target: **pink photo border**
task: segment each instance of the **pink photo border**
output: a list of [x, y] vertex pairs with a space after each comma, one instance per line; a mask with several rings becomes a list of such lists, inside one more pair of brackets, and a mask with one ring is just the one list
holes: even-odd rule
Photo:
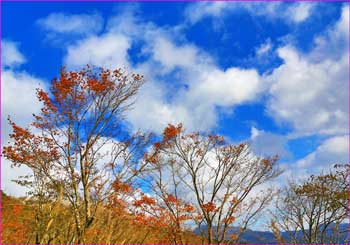
[[[12, 0], [0, 0], [0, 14], [2, 14], [2, 3], [5, 2], [338, 2], [349, 3], [348, 7], [350, 11], [350, 0], [287, 0], [282, 1], [280, 0], [224, 0], [168, 0], [131, 0], [75, 0]], [[0, 114], [2, 119], [2, 115], [3, 117], [2, 110], [2, 75], [2, 42], [0, 42], [0, 102]], [[2, 181], [1, 183], [2, 169], [2, 120], [0, 120], [0, 145], [1, 149], [0, 158], [0, 191], [2, 192]], [[2, 240], [2, 194], [1, 192], [0, 199], [0, 244]], [[349, 90], [348, 105], [348, 136], [350, 142], [350, 91]], [[0, 18], [0, 37], [2, 41], [2, 18]], [[350, 143], [349, 141], [348, 148], [348, 163], [350, 163]], [[349, 207], [349, 211], [350, 209], [350, 189], [348, 189]], [[349, 71], [348, 79], [348, 84], [350, 88], [350, 73]], [[349, 221], [348, 233], [348, 237], [350, 237], [350, 223]], [[349, 53], [348, 59], [349, 63], [349, 69], [350, 71], [350, 51]], [[349, 51], [350, 49], [350, 41], [348, 44]], [[348, 216], [350, 220], [350, 212], [350, 210]], [[350, 35], [350, 26], [349, 28], [349, 37]], [[187, 244], [190, 245], [198, 245], [196, 244]], [[259, 245], [257, 244], [248, 244], [251, 245]], [[350, 178], [348, 181], [350, 182]], [[349, 21], [350, 24], [350, 18]], [[350, 169], [347, 170], [350, 171]]]

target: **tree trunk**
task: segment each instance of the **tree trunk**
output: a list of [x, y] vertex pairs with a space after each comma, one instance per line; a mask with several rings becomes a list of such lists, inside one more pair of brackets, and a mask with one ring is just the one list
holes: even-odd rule
[[212, 224], [208, 224], [207, 230], [208, 234], [208, 244], [212, 244], [213, 240], [213, 235]]

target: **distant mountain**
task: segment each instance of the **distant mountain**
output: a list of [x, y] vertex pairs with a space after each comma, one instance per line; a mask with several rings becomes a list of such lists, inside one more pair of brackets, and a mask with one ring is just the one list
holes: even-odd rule
[[[257, 231], [249, 229], [247, 229], [241, 237], [240, 243], [252, 243], [256, 244], [261, 243], [275, 243], [277, 242], [272, 232], [266, 231]], [[349, 241], [348, 237], [350, 238], [348, 233], [349, 229], [349, 223], [345, 223], [340, 225], [339, 230], [344, 232], [339, 234], [340, 238], [340, 243], [342, 244], [346, 244], [346, 241]], [[232, 228], [229, 228], [227, 233], [227, 237], [229, 237], [234, 234], [237, 234], [239, 228], [235, 227], [230, 227]], [[281, 235], [287, 242], [289, 240], [289, 236], [287, 232], [282, 232]], [[200, 235], [200, 232], [199, 228], [197, 228], [193, 230], [195, 234]], [[302, 237], [302, 232], [298, 230], [297, 235], [298, 236]], [[328, 233], [332, 232], [332, 228], [330, 227], [327, 231]], [[203, 232], [204, 231], [206, 230], [205, 225], [201, 228]]]

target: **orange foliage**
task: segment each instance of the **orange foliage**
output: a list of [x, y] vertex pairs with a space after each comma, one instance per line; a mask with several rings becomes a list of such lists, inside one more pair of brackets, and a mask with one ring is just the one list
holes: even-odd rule
[[170, 140], [176, 137], [182, 130], [182, 124], [180, 124], [176, 126], [170, 124], [164, 129], [163, 136], [163, 140], [166, 141]]
[[135, 207], [139, 207], [143, 205], [143, 204], [148, 205], [155, 205], [156, 203], [154, 199], [149, 197], [144, 194], [141, 194], [141, 199], [137, 200], [135, 200], [133, 204]]
[[133, 191], [133, 187], [132, 189], [131, 185], [124, 183], [121, 182], [117, 180], [113, 182], [112, 186], [115, 192], [120, 193], [118, 192], [124, 193], [128, 193]]
[[44, 114], [48, 114], [49, 112], [49, 110], [53, 112], [57, 112], [57, 107], [54, 106], [51, 101], [48, 95], [49, 94], [45, 92], [41, 89], [37, 89], [37, 96], [38, 100], [44, 103], [45, 107], [41, 109]]
[[30, 211], [31, 209], [26, 208], [20, 200], [2, 194], [2, 243], [23, 244], [28, 242], [30, 238], [31, 230], [33, 226], [32, 220], [34, 219], [33, 215]]
[[186, 204], [188, 203], [184, 204], [184, 211], [187, 212], [191, 213], [195, 211], [195, 208], [190, 204]]
[[167, 199], [166, 197], [165, 202], [170, 203], [178, 203], [178, 201], [175, 196], [174, 196], [170, 194], [168, 194]]
[[108, 80], [106, 76], [104, 76], [102, 77], [104, 78], [99, 81], [95, 79], [92, 79], [88, 80], [87, 85], [90, 90], [96, 93], [102, 93], [108, 90], [108, 89], [112, 89], [114, 88], [114, 84], [113, 82]]
[[28, 129], [21, 128], [13, 122], [9, 120], [13, 130], [13, 133], [8, 136], [16, 142], [12, 145], [6, 146], [3, 149], [3, 155], [12, 161], [14, 165], [21, 164], [25, 164], [29, 166], [34, 167], [38, 166], [40, 160], [44, 165], [49, 163], [51, 161], [58, 159], [60, 156], [59, 151], [57, 146], [55, 146], [53, 140], [47, 137], [43, 136], [37, 136], [30, 133]]
[[204, 211], [208, 213], [211, 212], [215, 212], [216, 210], [216, 205], [212, 202], [208, 202], [204, 204], [201, 205], [203, 206], [201, 206]]

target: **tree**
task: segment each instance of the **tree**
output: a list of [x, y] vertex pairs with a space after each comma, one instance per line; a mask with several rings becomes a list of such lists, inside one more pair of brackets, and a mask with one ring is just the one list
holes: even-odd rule
[[[253, 191], [262, 184], [277, 176], [280, 172], [276, 166], [277, 157], [267, 158], [258, 158], [251, 153], [247, 144], [233, 145], [225, 143], [224, 137], [213, 135], [202, 135], [198, 133], [185, 134], [181, 124], [177, 126], [169, 125], [164, 131], [162, 140], [154, 144], [153, 150], [145, 156], [145, 160], [150, 163], [153, 181], [153, 189], [163, 202], [170, 196], [177, 200], [186, 200], [190, 206], [195, 209], [191, 218], [197, 225], [207, 243], [237, 242], [241, 234], [254, 220], [259, 213], [265, 208], [272, 198], [272, 191], [268, 189], [253, 195]], [[239, 233], [229, 238], [227, 236], [228, 228], [235, 223], [239, 223], [241, 228]], [[175, 217], [180, 217], [172, 205], [163, 205]]]
[[[32, 187], [32, 196], [39, 202], [55, 198], [58, 202], [69, 203], [73, 214], [75, 231], [67, 242], [76, 243], [83, 243], [85, 233], [94, 221], [99, 207], [113, 191], [113, 183], [117, 181], [132, 184], [132, 180], [146, 167], [138, 162], [138, 158], [149, 141], [150, 136], [139, 133], [130, 135], [122, 130], [125, 125], [123, 119], [126, 112], [130, 110], [137, 92], [144, 82], [143, 77], [137, 74], [130, 75], [121, 69], [114, 70], [96, 69], [89, 66], [79, 71], [68, 72], [63, 68], [58, 78], [52, 79], [50, 93], [46, 92], [41, 89], [37, 89], [37, 97], [43, 104], [40, 114], [34, 115], [34, 120], [32, 124], [24, 129], [9, 119], [13, 132], [10, 136], [11, 140], [3, 149], [3, 155], [11, 161], [14, 166], [27, 165], [32, 171], [33, 175], [19, 181], [20, 184]], [[46, 243], [41, 236], [35, 242]]]
[[292, 182], [282, 191], [280, 197], [277, 199], [273, 213], [275, 228], [287, 232], [289, 240], [294, 243], [342, 243], [344, 238], [343, 233], [348, 230], [342, 230], [340, 226], [345, 220], [349, 211], [348, 202], [348, 192], [350, 185], [348, 181], [349, 175], [349, 165], [335, 165], [335, 170], [331, 171], [327, 174], [321, 174], [317, 176], [312, 175], [309, 179], [299, 184]]

